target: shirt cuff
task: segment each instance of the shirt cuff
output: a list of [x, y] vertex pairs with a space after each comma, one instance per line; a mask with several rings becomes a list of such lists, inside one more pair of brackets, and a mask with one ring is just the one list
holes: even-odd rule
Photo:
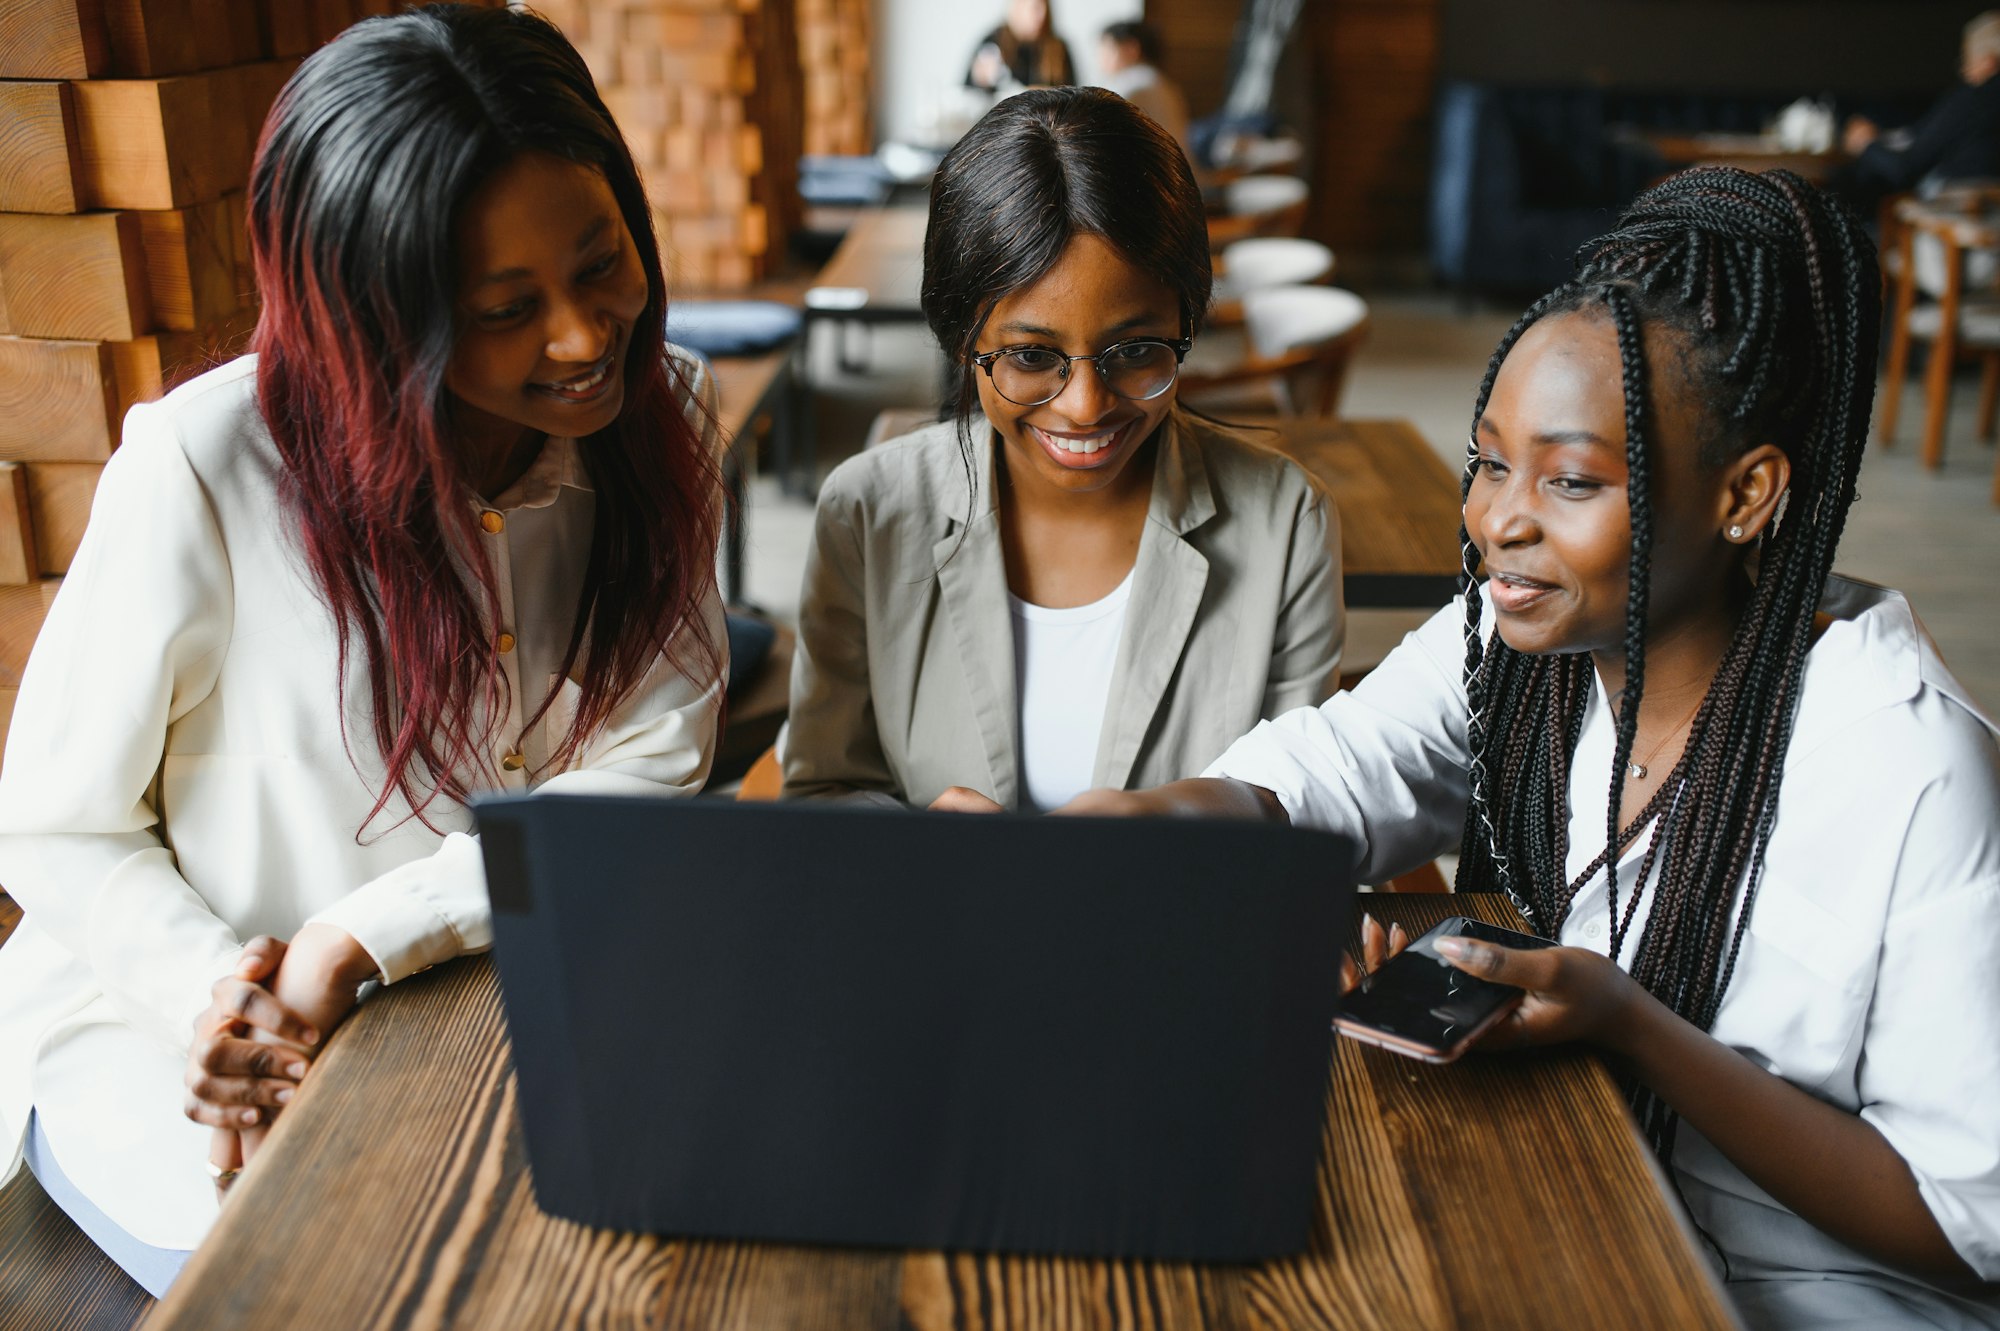
[[372, 958], [384, 983], [392, 984], [439, 963], [469, 952], [482, 951], [491, 944], [491, 920], [485, 892], [483, 864], [478, 840], [464, 833], [453, 833], [428, 857], [406, 863], [348, 894], [306, 922], [330, 924], [350, 934]]

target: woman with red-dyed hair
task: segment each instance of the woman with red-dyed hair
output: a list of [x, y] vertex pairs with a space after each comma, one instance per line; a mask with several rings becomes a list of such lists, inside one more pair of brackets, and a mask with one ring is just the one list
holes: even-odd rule
[[0, 1132], [11, 1173], [22, 1157], [89, 1234], [157, 1294], [213, 1219], [218, 1189], [283, 1104], [366, 980], [386, 983], [490, 943], [490, 920], [467, 799], [478, 790], [692, 793], [706, 777], [722, 693], [723, 624], [712, 576], [719, 494], [695, 363], [663, 344], [664, 282], [646, 203], [630, 156], [576, 54], [550, 25], [519, 12], [446, 6], [362, 23], [303, 63], [267, 122], [252, 181], [249, 228], [264, 305], [254, 352], [132, 412], [99, 487], [89, 529], [25, 673], [0, 782], [0, 877], [27, 917], [0, 957]]

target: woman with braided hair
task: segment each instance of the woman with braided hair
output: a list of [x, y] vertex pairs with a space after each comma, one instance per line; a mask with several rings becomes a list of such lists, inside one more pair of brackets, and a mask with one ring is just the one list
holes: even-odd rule
[[1412, 636], [1353, 692], [1259, 725], [1200, 778], [1144, 791], [1086, 793], [1065, 812], [1240, 815], [1336, 829], [1357, 840], [1363, 880], [1377, 881], [1458, 846], [1460, 890], [1505, 890], [1536, 930], [1564, 945], [1534, 953], [1451, 939], [1438, 947], [1457, 966], [1529, 991], [1487, 1048], [1587, 1040], [1610, 1056], [1750, 1325], [2000, 1326], [2000, 1255], [2000, 752], [1994, 728], [1951, 677], [1901, 595], [1830, 575], [1861, 457], [1873, 394], [1880, 292], [1872, 250], [1849, 214], [1792, 175], [1708, 169], [1680, 174], [1638, 199], [1616, 230], [1584, 247], [1576, 278], [1534, 305], [1501, 342], [1480, 390], [1464, 481], [1465, 596]]

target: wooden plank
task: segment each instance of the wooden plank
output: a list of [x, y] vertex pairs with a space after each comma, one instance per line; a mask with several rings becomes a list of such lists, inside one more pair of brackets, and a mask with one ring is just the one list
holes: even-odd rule
[[100, 0], [111, 49], [111, 74], [129, 78], [154, 78], [190, 73], [203, 67], [201, 34], [192, 0]]
[[102, 463], [35, 462], [23, 464], [0, 464], [16, 468], [25, 478], [24, 495], [34, 542], [33, 553], [40, 575], [63, 575], [69, 570], [86, 529], [97, 483], [103, 469]]
[[92, 81], [73, 85], [80, 151], [80, 186], [84, 208], [172, 209], [218, 195], [242, 182], [218, 181], [214, 153], [216, 130], [212, 123], [211, 75], [164, 79]]
[[239, 278], [236, 251], [231, 232], [233, 208], [229, 199], [219, 199], [182, 210], [137, 212], [151, 309], [157, 328], [189, 332], [218, 323], [232, 316], [239, 304]]
[[27, 472], [22, 464], [11, 462], [0, 463], [0, 585], [28, 585], [38, 580], [42, 572], [38, 564], [32, 519], [30, 513]]
[[129, 340], [152, 331], [152, 314], [138, 217], [120, 212], [58, 217], [0, 213], [0, 286], [5, 292], [5, 310], [0, 315], [0, 334], [51, 339]]
[[66, 342], [0, 337], [0, 460], [32, 458], [79, 461], [108, 459], [117, 439], [117, 426], [132, 395], [120, 387], [118, 367], [107, 343]]
[[[50, 1200], [30, 1173], [24, 1169], [0, 1191], [0, 1304], [8, 1331], [132, 1331], [144, 1318], [155, 1302], [109, 1258]], [[1, 896], [0, 906], [11, 919], [0, 919], [10, 929], [19, 912]]]
[[[1310, 1249], [1297, 1257], [1258, 1265], [1213, 1266], [693, 1241], [595, 1230], [542, 1216], [533, 1201], [497, 987], [488, 957], [460, 960], [379, 994], [338, 1033], [151, 1324], [153, 1331], [278, 1326], [304, 1331], [360, 1326], [647, 1325], [961, 1328], [1135, 1326], [1152, 1328], [1578, 1326], [1722, 1328], [1732, 1324], [1714, 1279], [1667, 1198], [1661, 1177], [1602, 1064], [1575, 1048], [1431, 1067], [1346, 1040], [1334, 1042]], [[1414, 933], [1455, 912], [1518, 927], [1518, 918], [1493, 895], [1368, 897], [1365, 909]], [[372, 1107], [398, 1105], [398, 1132], [379, 1133]], [[327, 1260], [288, 1264], [270, 1255], [315, 1250]]]
[[70, 85], [59, 82], [0, 82], [0, 161], [7, 165], [0, 173], [0, 212], [71, 213], [79, 209], [79, 146]]
[[107, 72], [110, 51], [100, 0], [0, 0], [0, 78], [39, 79], [79, 79], [97, 77]]
[[61, 581], [54, 578], [46, 578], [23, 586], [0, 586], [0, 686], [18, 687], [31, 650]]
[[[4, 943], [18, 925], [22, 917], [20, 909], [4, 891], [0, 891], [0, 945]], [[10, 687], [0, 687], [0, 739], [4, 739], [5, 732], [10, 724], [18, 690]], [[4, 1200], [0, 1200], [0, 1206], [4, 1206]]]
[[302, 56], [312, 50], [315, 44], [310, 12], [300, 0], [254, 0], [259, 27], [260, 45], [265, 56], [276, 58]]

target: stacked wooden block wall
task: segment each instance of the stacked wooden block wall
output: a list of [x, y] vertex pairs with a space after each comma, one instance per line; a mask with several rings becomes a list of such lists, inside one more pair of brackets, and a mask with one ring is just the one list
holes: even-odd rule
[[724, 290], [748, 286], [770, 275], [783, 255], [786, 236], [798, 221], [797, 166], [803, 128], [794, 0], [544, 0], [535, 7], [560, 27], [582, 53], [642, 172], [666, 252], [669, 274], [678, 290]]
[[865, 155], [874, 151], [869, 112], [871, 98], [869, 0], [798, 0], [797, 20], [804, 95], [804, 152], [810, 155]]
[[102, 465], [117, 445], [125, 410], [242, 349], [256, 319], [257, 301], [245, 237], [244, 190], [264, 115], [301, 57], [358, 19], [394, 8], [393, 0], [0, 0], [0, 735], [10, 717], [21, 672], [57, 584], [74, 557]]

